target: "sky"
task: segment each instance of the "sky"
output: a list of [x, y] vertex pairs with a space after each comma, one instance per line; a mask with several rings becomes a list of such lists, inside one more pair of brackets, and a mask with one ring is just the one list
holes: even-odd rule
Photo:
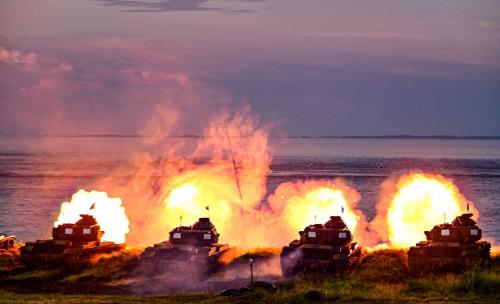
[[3, 0], [0, 4], [0, 135], [139, 134], [201, 134], [208, 120], [219, 112], [249, 109], [277, 135], [302, 136], [384, 135], [392, 134], [434, 135], [438, 134], [500, 136], [500, 1], [436, 0], [405, 1], [265, 0], [51, 0], [42, 1]]

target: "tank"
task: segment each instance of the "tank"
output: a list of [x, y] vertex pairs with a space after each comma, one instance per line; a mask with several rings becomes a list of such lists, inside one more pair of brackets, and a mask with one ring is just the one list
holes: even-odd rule
[[299, 272], [318, 272], [334, 274], [338, 276], [343, 276], [354, 264], [358, 262], [361, 256], [361, 246], [354, 242], [352, 235], [340, 216], [331, 216], [329, 221], [324, 224], [316, 224], [307, 226], [304, 230], [299, 232], [300, 239], [292, 241], [289, 245], [283, 248], [280, 257], [282, 273], [286, 277], [292, 276]]
[[219, 234], [209, 218], [200, 218], [193, 226], [179, 226], [170, 231], [168, 240], [147, 248], [141, 255], [141, 270], [153, 275], [164, 273], [175, 273], [178, 275], [188, 275], [189, 277], [202, 279], [214, 272], [222, 265], [221, 258], [224, 253], [228, 251], [230, 247], [226, 244], [219, 244]]
[[10, 236], [0, 233], [0, 270], [5, 270], [10, 269], [15, 266], [18, 259], [19, 251], [19, 244], [16, 243], [16, 236]]
[[9, 252], [15, 250], [16, 237], [14, 236], [8, 236], [0, 233], [0, 253], [7, 252]]
[[433, 227], [432, 230], [424, 232], [427, 240], [418, 243], [409, 249], [408, 254], [408, 264], [410, 273], [417, 276], [425, 273], [450, 272], [465, 271], [477, 265], [489, 263], [490, 259], [490, 253], [491, 243], [484, 241], [480, 241], [482, 237], [482, 230], [478, 227], [473, 219], [471, 213], [466, 213], [457, 217], [450, 223], [439, 224]]
[[80, 220], [73, 224], [63, 224], [53, 228], [52, 233], [53, 240], [38, 240], [35, 242], [28, 242], [21, 249], [20, 257], [23, 264], [29, 267], [55, 264], [69, 266], [73, 268], [78, 268], [90, 263], [101, 254], [108, 254], [120, 251], [124, 249], [125, 245], [112, 242], [104, 242], [100, 240], [104, 233], [100, 228], [95, 219], [90, 215], [82, 214]]

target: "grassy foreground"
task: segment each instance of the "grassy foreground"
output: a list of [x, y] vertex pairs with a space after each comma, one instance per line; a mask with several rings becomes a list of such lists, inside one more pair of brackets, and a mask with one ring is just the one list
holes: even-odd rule
[[[295, 279], [276, 281], [276, 291], [269, 291], [260, 288], [230, 296], [224, 296], [214, 293], [195, 293], [171, 295], [147, 295], [123, 294], [117, 290], [105, 295], [97, 285], [104, 279], [100, 275], [101, 271], [94, 269], [89, 270], [76, 277], [58, 277], [54, 272], [46, 271], [18, 274], [16, 278], [20, 281], [28, 280], [29, 284], [43, 284], [56, 278], [67, 286], [69, 284], [75, 288], [61, 289], [55, 288], [44, 290], [34, 286], [21, 289], [0, 286], [0, 303], [40, 303], [176, 303], [309, 303], [314, 302], [377, 303], [423, 302], [430, 303], [500, 303], [500, 256], [495, 256], [489, 269], [475, 269], [462, 274], [451, 274], [431, 276], [416, 279], [408, 276], [404, 252], [387, 250], [374, 252], [366, 257], [353, 274], [344, 279], [327, 278], [311, 276], [300, 276]], [[84, 280], [96, 286], [95, 292], [88, 288], [77, 288]]]

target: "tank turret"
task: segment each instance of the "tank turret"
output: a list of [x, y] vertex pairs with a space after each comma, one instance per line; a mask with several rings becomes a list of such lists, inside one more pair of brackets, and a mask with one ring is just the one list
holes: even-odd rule
[[90, 263], [97, 255], [120, 251], [124, 249], [125, 245], [112, 242], [104, 242], [100, 240], [105, 232], [101, 230], [94, 217], [83, 213], [80, 220], [73, 224], [67, 223], [52, 228], [52, 240], [38, 240], [35, 242], [29, 242], [21, 248], [21, 261], [27, 266], [36, 266], [57, 263], [55, 264], [63, 263], [75, 268]]
[[1, 234], [0, 232], [0, 271], [5, 270], [10, 270], [15, 268], [18, 266], [19, 250], [20, 244], [16, 243], [16, 236]]
[[52, 231], [52, 236], [54, 240], [66, 240], [71, 241], [77, 243], [96, 242], [100, 241], [102, 236], [104, 232], [100, 228], [96, 221], [92, 216], [88, 215], [80, 215], [81, 219], [73, 224], [63, 224], [53, 228]]
[[451, 224], [447, 223], [434, 226], [432, 230], [424, 232], [428, 241], [441, 242], [449, 242], [470, 243], [468, 244], [474, 243], [478, 241], [482, 238], [482, 230], [476, 226], [476, 222], [472, 218], [472, 214], [468, 213], [457, 217], [453, 220]]
[[188, 226], [180, 226], [173, 229], [169, 234], [169, 241], [173, 244], [183, 245], [204, 246], [209, 246], [218, 243], [219, 237], [215, 227], [208, 218], [200, 218], [195, 224], [190, 227]]
[[280, 256], [282, 271], [285, 276], [291, 276], [300, 271], [325, 271], [341, 275], [345, 273], [359, 258], [361, 253], [361, 246], [354, 242], [351, 232], [345, 224], [340, 216], [331, 216], [329, 221], [324, 224], [316, 224], [307, 226], [304, 230], [299, 232], [300, 239], [292, 241], [288, 246], [284, 247]]
[[16, 238], [15, 236], [10, 236], [2, 234], [0, 234], [0, 252], [5, 251], [9, 251], [14, 249], [15, 248]]
[[219, 234], [209, 218], [199, 218], [199, 220], [191, 226], [180, 226], [173, 229], [169, 232], [169, 240], [155, 244], [151, 247], [146, 248], [141, 257], [141, 262], [140, 266], [142, 271], [149, 274], [155, 274], [169, 272], [175, 272], [178, 274], [186, 274], [198, 276], [200, 278], [204, 277], [214, 271], [222, 265], [220, 260], [223, 253], [229, 250], [229, 246], [225, 244], [219, 244]]
[[468, 269], [474, 265], [482, 264], [490, 261], [490, 251], [491, 245], [489, 242], [481, 241], [482, 235], [482, 231], [476, 224], [472, 218], [473, 214], [466, 213], [456, 217], [451, 223], [445, 223], [434, 226], [430, 231], [425, 231], [426, 241], [419, 242], [415, 246], [411, 247], [408, 253], [408, 261], [410, 272], [416, 275], [432, 271], [433, 272], [462, 271]]

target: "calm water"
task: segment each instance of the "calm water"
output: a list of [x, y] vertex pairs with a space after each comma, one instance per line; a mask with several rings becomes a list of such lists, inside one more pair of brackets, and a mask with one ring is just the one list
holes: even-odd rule
[[[268, 191], [272, 192], [281, 182], [299, 179], [343, 177], [361, 193], [360, 207], [370, 220], [373, 216], [381, 183], [391, 174], [411, 169], [419, 169], [432, 173], [439, 173], [453, 179], [464, 195], [475, 203], [481, 214], [480, 223], [486, 236], [499, 243], [500, 237], [500, 140], [478, 140], [366, 139], [273, 139], [270, 144], [273, 155], [272, 172], [268, 180]], [[144, 145], [142, 138], [40, 138], [28, 137], [18, 138], [0, 137], [0, 231], [17, 235], [23, 241], [46, 237], [50, 234], [51, 224], [57, 215], [62, 201], [68, 200], [73, 192], [88, 185], [97, 179], [107, 175], [130, 158], [133, 153], [146, 150], [160, 157], [160, 150]], [[195, 139], [166, 139], [172, 147], [184, 141], [187, 147], [194, 144]]]

